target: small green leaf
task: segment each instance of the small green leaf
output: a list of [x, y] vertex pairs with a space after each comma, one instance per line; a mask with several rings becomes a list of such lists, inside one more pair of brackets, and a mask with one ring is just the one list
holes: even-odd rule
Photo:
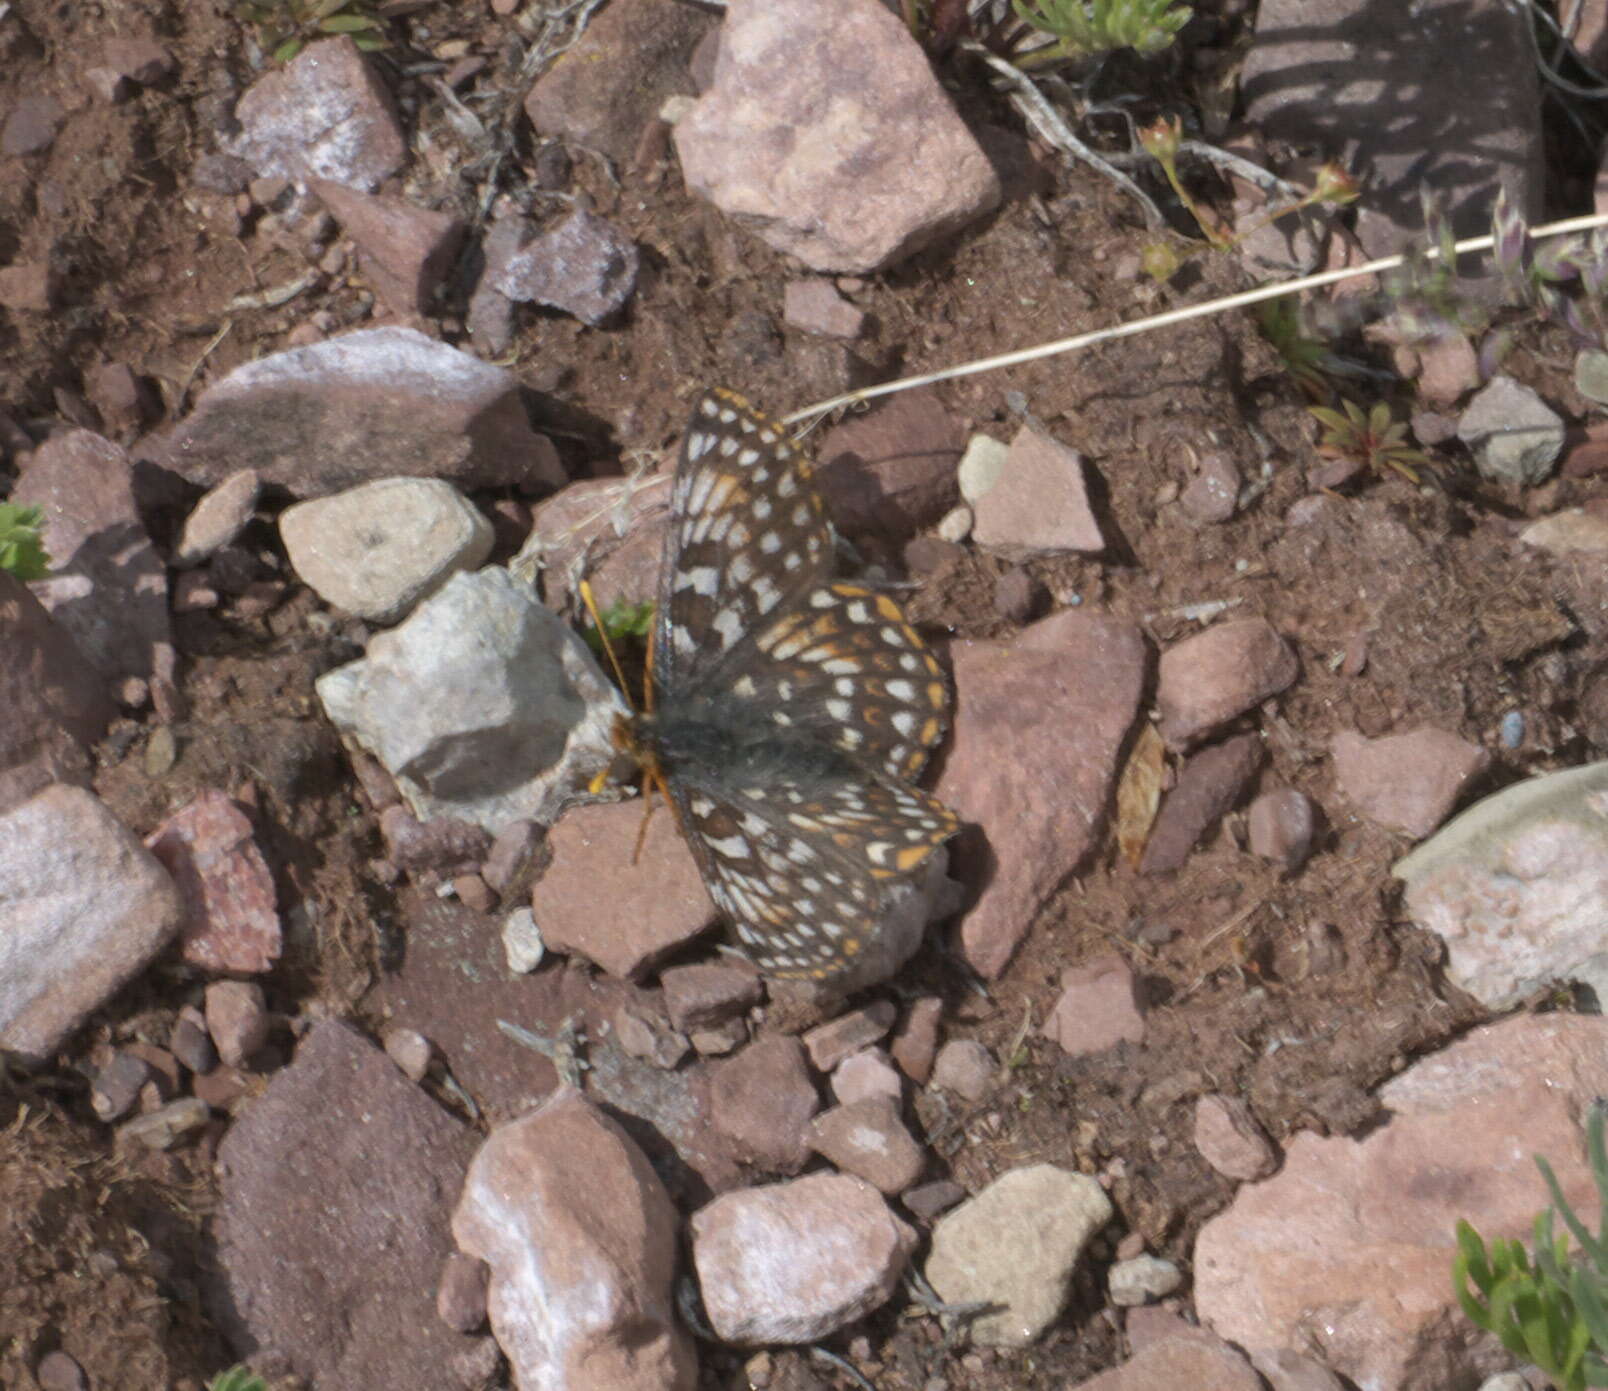
[[292, 36], [281, 43], [271, 54], [271, 61], [281, 64], [289, 62], [301, 51], [304, 41], [298, 36]]
[[346, 33], [353, 34], [380, 28], [382, 23], [373, 17], [359, 14], [350, 15], [334, 15], [320, 21], [319, 27], [322, 31], [335, 34]]

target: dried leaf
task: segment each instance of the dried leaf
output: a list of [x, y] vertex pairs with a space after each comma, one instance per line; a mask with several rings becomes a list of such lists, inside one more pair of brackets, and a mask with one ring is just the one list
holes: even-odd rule
[[1116, 833], [1119, 850], [1130, 865], [1136, 869], [1142, 856], [1159, 807], [1166, 776], [1166, 746], [1155, 727], [1147, 722], [1136, 739], [1118, 785], [1116, 797]]

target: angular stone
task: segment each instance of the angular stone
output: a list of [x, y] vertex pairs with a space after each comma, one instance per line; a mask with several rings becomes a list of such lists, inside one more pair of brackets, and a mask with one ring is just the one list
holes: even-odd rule
[[869, 1048], [844, 1059], [833, 1071], [830, 1081], [832, 1093], [838, 1102], [845, 1105], [874, 1098], [885, 1098], [899, 1105], [903, 1097], [903, 1079], [882, 1049]]
[[56, 293], [56, 276], [47, 262], [29, 262], [0, 267], [0, 307], [19, 312], [46, 313], [52, 308]]
[[737, 965], [706, 963], [667, 969], [661, 973], [660, 981], [671, 1026], [681, 1031], [711, 1027], [743, 1014], [763, 999], [763, 983], [752, 969]]
[[677, 1214], [650, 1163], [619, 1126], [579, 1093], [564, 1086], [530, 1115], [496, 1128], [472, 1160], [451, 1224], [458, 1245], [490, 1266], [489, 1311], [493, 1329], [520, 1386], [565, 1386], [581, 1391], [691, 1391], [697, 1381], [697, 1364], [690, 1339], [677, 1322], [672, 1288], [677, 1258]]
[[1406, 883], [1405, 904], [1415, 923], [1446, 942], [1448, 979], [1493, 1010], [1505, 1010], [1552, 981], [1596, 977], [1608, 948], [1602, 932], [1602, 904], [1608, 901], [1608, 761], [1526, 779], [1476, 803], [1395, 865], [1393, 873]]
[[892, 1027], [898, 1011], [891, 1001], [877, 1000], [859, 1009], [847, 1012], [808, 1031], [802, 1040], [816, 1070], [823, 1073], [831, 1072], [844, 1058], [881, 1040]]
[[362, 269], [382, 299], [397, 313], [407, 318], [430, 310], [437, 291], [452, 267], [466, 229], [463, 219], [453, 214], [424, 208], [405, 199], [365, 193], [329, 180], [315, 180], [310, 186], [360, 249]]
[[1520, 543], [1545, 551], [1556, 556], [1575, 556], [1602, 555], [1608, 552], [1608, 508], [1603, 505], [1604, 499], [1594, 499], [1581, 507], [1571, 508], [1540, 519], [1525, 527], [1518, 537]]
[[495, 832], [515, 820], [550, 822], [571, 798], [614, 759], [613, 725], [625, 708], [582, 641], [508, 571], [493, 568], [454, 576], [397, 628], [373, 637], [363, 659], [325, 674], [315, 683], [326, 712], [343, 735], [377, 757], [421, 818], [454, 817]]
[[447, 1391], [469, 1391], [450, 1369], [463, 1340], [439, 1321], [433, 1304], [438, 1275], [449, 1252], [448, 1203], [459, 1188], [476, 1138], [404, 1077], [386, 1056], [343, 1022], [321, 1021], [304, 1038], [289, 1066], [275, 1074], [262, 1094], [242, 1108], [219, 1145], [218, 1287], [206, 1289], [213, 1316], [238, 1348], [274, 1348], [307, 1382], [336, 1391], [427, 1385]]
[[923, 996], [911, 1002], [907, 1015], [896, 1031], [890, 1046], [891, 1056], [905, 1075], [918, 1085], [925, 1084], [930, 1075], [937, 1049], [939, 1031], [943, 1010], [943, 1000], [936, 996]]
[[1123, 1042], [1141, 1044], [1145, 1031], [1134, 973], [1120, 953], [1103, 953], [1080, 967], [1064, 969], [1061, 976], [1062, 992], [1041, 1032], [1056, 1041], [1065, 1053], [1074, 1056], [1102, 1052]]
[[973, 501], [975, 520], [973, 539], [983, 548], [1014, 561], [1073, 553], [1099, 553], [1107, 545], [1089, 503], [1084, 460], [1078, 452], [1026, 425], [1014, 437], [997, 482]]
[[15, 157], [41, 153], [51, 147], [67, 115], [60, 102], [47, 93], [36, 92], [20, 97], [12, 106], [0, 131], [0, 156]]
[[996, 1070], [993, 1058], [986, 1046], [977, 1040], [963, 1039], [949, 1041], [940, 1049], [934, 1062], [930, 1083], [932, 1087], [953, 1092], [969, 1101], [978, 1102], [984, 1098], [993, 1084]]
[[742, 1159], [777, 1173], [797, 1172], [809, 1157], [809, 1122], [819, 1109], [819, 1098], [805, 1066], [803, 1048], [795, 1038], [767, 1034], [715, 1069], [710, 1086], [710, 1120]]
[[380, 624], [394, 623], [459, 572], [477, 569], [489, 557], [494, 543], [492, 527], [482, 513], [450, 484], [438, 479], [396, 478], [379, 480], [333, 495], [295, 504], [282, 512], [278, 523], [288, 556], [299, 577], [332, 606]]
[[229, 144], [229, 152], [246, 161], [257, 174], [299, 181], [321, 178], [370, 192], [403, 166], [408, 150], [390, 95], [350, 36], [343, 35], [308, 44], [290, 63], [269, 70], [242, 96], [235, 113], [241, 131]]
[[1484, 750], [1445, 731], [1425, 727], [1404, 733], [1370, 740], [1352, 731], [1339, 731], [1330, 744], [1338, 787], [1362, 816], [1379, 825], [1421, 839], [1435, 829], [1450, 811], [1467, 781], [1487, 764]]
[[783, 317], [788, 326], [813, 334], [846, 339], [857, 338], [864, 327], [865, 313], [842, 297], [827, 279], [792, 280], [785, 286]]
[[242, 470], [229, 476], [213, 488], [197, 503], [186, 520], [172, 558], [173, 566], [181, 568], [198, 565], [226, 546], [231, 544], [252, 517], [260, 490], [260, 480], [252, 470]]
[[1226, 1177], [1242, 1182], [1261, 1180], [1274, 1172], [1278, 1165], [1278, 1154], [1245, 1102], [1239, 1098], [1213, 1094], [1197, 1100], [1194, 1121], [1194, 1142], [1197, 1149], [1211, 1166]]
[[513, 302], [534, 302], [566, 312], [595, 327], [612, 321], [625, 307], [635, 290], [640, 258], [636, 245], [610, 223], [579, 207], [559, 224], [503, 257], [491, 284], [500, 293]]
[[866, 1180], [887, 1196], [895, 1194], [917, 1182], [924, 1167], [926, 1154], [900, 1120], [897, 1102], [886, 1098], [872, 1098], [838, 1106], [817, 1116], [811, 1124], [811, 1146], [838, 1169]]
[[1241, 479], [1233, 458], [1221, 450], [1210, 450], [1198, 460], [1196, 472], [1184, 488], [1179, 500], [1180, 507], [1194, 521], [1209, 524], [1225, 522], [1233, 516], [1237, 506]]
[[901, 394], [875, 405], [865, 416], [851, 416], [825, 434], [816, 455], [816, 478], [835, 526], [849, 533], [872, 532], [891, 539], [907, 538], [936, 523], [956, 502], [955, 471], [965, 439], [962, 423], [952, 415], [933, 391], [922, 389]]
[[1169, 648], [1160, 659], [1157, 698], [1161, 713], [1161, 733], [1173, 747], [1183, 747], [1206, 735], [1293, 683], [1300, 671], [1295, 653], [1264, 618], [1256, 617], [1217, 624]]
[[555, 951], [581, 954], [612, 975], [635, 979], [651, 971], [666, 956], [709, 928], [718, 916], [690, 851], [671, 817], [662, 811], [650, 818], [639, 856], [634, 854], [644, 812], [639, 802], [626, 802], [573, 808], [557, 821], [549, 835], [552, 863], [532, 891], [532, 911], [548, 946]]
[[1564, 421], [1532, 389], [1502, 375], [1493, 379], [1470, 402], [1458, 422], [1458, 437], [1470, 448], [1481, 475], [1494, 481], [1532, 486], [1543, 482], [1551, 473], [1565, 443]]
[[814, 1343], [881, 1306], [891, 1296], [917, 1238], [913, 1230], [895, 1216], [873, 1186], [853, 1176], [818, 1174], [789, 1182], [738, 1190], [717, 1198], [692, 1215], [693, 1258], [707, 1315], [714, 1332], [725, 1341], [739, 1344]]
[[[1002, 973], [1040, 907], [1096, 847], [1125, 735], [1137, 712], [1146, 666], [1146, 648], [1138, 629], [1123, 619], [1070, 609], [1032, 625], [1009, 641], [956, 641], [951, 649], [956, 697], [953, 743], [935, 792], [975, 829], [963, 832], [953, 851], [961, 882], [987, 885], [960, 925], [960, 949], [970, 966], [990, 980]], [[1007, 783], [997, 775], [1003, 766], [1022, 774]]]
[[1068, 1391], [1157, 1391], [1161, 1388], [1200, 1388], [1211, 1391], [1263, 1391], [1261, 1381], [1250, 1363], [1238, 1350], [1198, 1329], [1190, 1329], [1182, 1336], [1163, 1338], [1149, 1344], [1124, 1363], [1071, 1386]]
[[74, 786], [54, 784], [0, 817], [0, 927], [0, 1050], [13, 1051], [29, 1061], [44, 1062], [87, 1015], [135, 977], [178, 931], [182, 912], [179, 894], [165, 870], [93, 794]]
[[405, 327], [389, 326], [359, 331], [247, 362], [210, 386], [167, 442], [165, 462], [191, 482], [209, 487], [242, 468], [255, 469], [264, 484], [279, 485], [299, 497], [321, 496], [385, 476], [442, 478], [466, 489], [514, 485], [556, 487], [564, 478], [551, 442], [532, 432], [513, 374]]
[[873, 0], [814, 0], [806, 5], [763, 0], [727, 12], [713, 87], [675, 127], [674, 138], [688, 187], [742, 221], [770, 244], [818, 270], [871, 271], [890, 266], [993, 209], [1001, 199], [1000, 185], [990, 163], [954, 112], [925, 57], [900, 20]]
[[945, 1303], [983, 1301], [1004, 1307], [974, 1319], [969, 1327], [973, 1340], [981, 1345], [1026, 1346], [1035, 1340], [1062, 1311], [1074, 1269], [1088, 1241], [1112, 1218], [1113, 1206], [1094, 1179], [1046, 1163], [1008, 1171], [935, 1224], [924, 1274]]
[[165, 569], [145, 530], [132, 491], [132, 462], [119, 446], [87, 430], [73, 429], [52, 436], [35, 450], [9, 500], [23, 506], [40, 506], [44, 515], [42, 541], [55, 564], [48, 578], [32, 583], [33, 592], [73, 638], [82, 652], [106, 675], [150, 677], [155, 669], [157, 644], [171, 644]]
[[207, 985], [205, 996], [205, 1012], [208, 1031], [224, 1064], [236, 1068], [243, 1066], [267, 1043], [271, 1023], [261, 986], [253, 982], [222, 980]]

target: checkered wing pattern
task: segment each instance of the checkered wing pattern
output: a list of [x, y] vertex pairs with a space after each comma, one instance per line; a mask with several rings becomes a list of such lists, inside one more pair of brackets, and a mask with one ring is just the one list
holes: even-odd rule
[[831, 578], [833, 535], [807, 461], [779, 426], [731, 392], [706, 393], [693, 412], [675, 477], [653, 652], [654, 715], [644, 723], [651, 759], [661, 773], [716, 904], [731, 918], [749, 955], [769, 975], [825, 979], [848, 968], [883, 918], [889, 887], [918, 873], [959, 826], [952, 812], [910, 783], [945, 729], [947, 691], [941, 671], [893, 599], [862, 584]]
[[677, 785], [672, 788], [713, 900], [732, 920], [744, 949], [766, 976], [824, 980], [847, 969], [866, 945], [884, 910], [883, 887], [919, 872], [930, 857], [959, 827], [954, 814], [926, 792], [875, 776], [810, 788], [785, 784], [740, 789]]
[[807, 462], [780, 424], [760, 416], [737, 394], [711, 390], [697, 403], [684, 438], [671, 496], [671, 520], [660, 587], [653, 656], [653, 681], [660, 693], [671, 693], [714, 665], [792, 597], [825, 576], [833, 559], [831, 530]]

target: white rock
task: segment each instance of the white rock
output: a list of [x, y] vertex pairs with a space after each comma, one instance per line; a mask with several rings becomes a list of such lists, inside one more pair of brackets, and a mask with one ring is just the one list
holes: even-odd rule
[[973, 505], [998, 482], [1010, 451], [1009, 445], [983, 434], [975, 434], [970, 437], [957, 469], [958, 483], [963, 499]]
[[449, 483], [438, 479], [392, 478], [379, 480], [333, 495], [296, 504], [283, 511], [278, 524], [291, 563], [299, 577], [334, 607], [380, 624], [396, 622], [453, 574], [478, 567], [489, 555], [494, 543], [492, 527], [480, 511]]
[[541, 933], [530, 908], [521, 907], [508, 914], [503, 922], [502, 941], [509, 970], [517, 974], [528, 974], [539, 966], [545, 955], [545, 946]]
[[1108, 1290], [1112, 1303], [1120, 1307], [1136, 1307], [1164, 1297], [1178, 1288], [1182, 1282], [1182, 1274], [1173, 1262], [1155, 1256], [1144, 1255], [1113, 1264], [1108, 1275]]
[[612, 729], [626, 708], [583, 642], [520, 581], [501, 568], [456, 574], [401, 625], [372, 639], [366, 657], [325, 674], [315, 684], [326, 711], [341, 733], [375, 756], [396, 780], [413, 813], [422, 820], [449, 815], [495, 832], [514, 820], [549, 823], [615, 756]]

